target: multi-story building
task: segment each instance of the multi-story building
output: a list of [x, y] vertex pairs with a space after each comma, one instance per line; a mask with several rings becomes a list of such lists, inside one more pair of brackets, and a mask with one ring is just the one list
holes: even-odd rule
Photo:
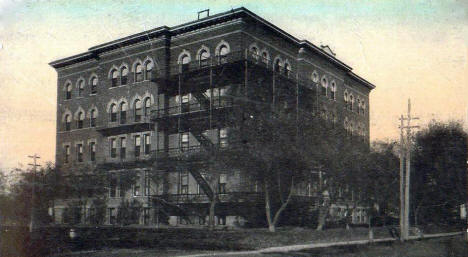
[[[223, 150], [233, 144], [229, 134], [236, 126], [229, 117], [238, 115], [244, 106], [236, 93], [248, 100], [250, 92], [263, 88], [264, 95], [273, 87], [292, 92], [294, 103], [291, 112], [301, 108], [343, 125], [348, 130], [369, 138], [369, 94], [374, 86], [351, 71], [351, 67], [338, 60], [330, 50], [298, 39], [243, 7], [173, 27], [160, 27], [93, 47], [86, 52], [49, 63], [58, 72], [57, 91], [57, 118], [56, 163], [61, 170], [72, 172], [81, 167], [99, 168], [106, 171], [111, 177], [108, 189], [106, 223], [111, 224], [115, 222], [119, 206], [123, 199], [138, 200], [143, 208], [138, 223], [153, 224], [161, 222], [161, 205], [186, 206], [182, 208], [165, 208], [164, 213], [170, 225], [187, 222], [205, 224], [209, 201], [215, 193], [219, 195], [219, 203], [216, 211], [217, 223], [231, 225], [242, 221], [243, 211], [257, 204], [260, 188], [246, 173], [231, 169], [218, 170], [214, 187], [207, 184], [209, 170], [201, 157], [196, 162], [199, 153], [211, 149]], [[134, 173], [138, 176], [129, 190], [120, 189], [119, 175], [121, 171]], [[66, 200], [55, 202], [54, 212], [56, 223], [67, 222], [63, 219]], [[184, 208], [200, 210], [198, 219], [180, 219]], [[310, 190], [296, 190], [297, 198], [307, 203], [312, 196]], [[82, 222], [86, 222], [86, 216], [93, 212], [92, 207], [80, 209]], [[153, 179], [154, 171], [164, 175], [160, 182]]]

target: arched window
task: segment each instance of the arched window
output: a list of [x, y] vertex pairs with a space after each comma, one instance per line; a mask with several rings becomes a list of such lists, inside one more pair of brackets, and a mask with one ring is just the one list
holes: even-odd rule
[[321, 83], [322, 87], [321, 91], [323, 96], [327, 96], [327, 93], [328, 81], [326, 77], [322, 77]]
[[94, 76], [91, 80], [91, 94], [96, 94], [97, 92], [97, 86], [98, 80], [96, 76]]
[[83, 96], [84, 90], [84, 80], [80, 80], [78, 83], [78, 96], [81, 97]]
[[365, 114], [366, 106], [365, 102], [363, 100], [362, 103], [362, 114], [364, 115]]
[[117, 106], [116, 104], [112, 104], [110, 108], [111, 112], [110, 119], [111, 122], [116, 122], [117, 120]]
[[185, 72], [189, 70], [189, 67], [190, 59], [189, 55], [185, 54], [179, 59], [181, 60], [180, 65], [181, 63], [181, 72]]
[[290, 68], [291, 70], [289, 63], [286, 62], [284, 65], [284, 72], [287, 77], [289, 77], [290, 73]]
[[334, 81], [331, 82], [330, 93], [330, 99], [335, 100], [336, 100], [336, 82]]
[[147, 97], [144, 101], [144, 116], [148, 117], [150, 115], [151, 101], [150, 97]]
[[152, 61], [147, 61], [145, 64], [145, 80], [151, 80], [152, 78], [152, 72], [154, 68], [154, 65]]
[[122, 67], [121, 70], [121, 85], [126, 85], [128, 81], [128, 68], [126, 67]]
[[139, 82], [143, 81], [143, 68], [141, 64], [139, 62], [135, 67], [135, 82]]
[[83, 128], [84, 120], [85, 116], [83, 112], [80, 112], [78, 115], [77, 128], [79, 129]]
[[72, 97], [72, 87], [71, 83], [67, 83], [66, 88], [66, 99], [71, 99]]
[[141, 121], [142, 113], [142, 104], [140, 100], [138, 98], [136, 101], [135, 99], [134, 106], [134, 118], [135, 122], [139, 122]]
[[120, 124], [124, 124], [126, 123], [127, 111], [128, 107], [126, 103], [124, 102], [123, 101], [120, 105]]
[[229, 48], [225, 45], [221, 45], [219, 48], [219, 63], [221, 63], [222, 64], [227, 62], [227, 56], [229, 53]]
[[65, 129], [66, 131], [70, 131], [71, 129], [71, 115], [67, 114], [65, 117]]
[[263, 51], [262, 56], [262, 62], [266, 64], [268, 66], [269, 61], [269, 57], [267, 52], [265, 51]]
[[118, 81], [119, 73], [116, 69], [113, 69], [111, 73], [112, 78], [111, 87], [116, 87], [118, 85]]
[[90, 113], [90, 126], [92, 127], [96, 127], [96, 123], [97, 113], [95, 109], [92, 109]]
[[357, 99], [357, 111], [359, 115], [361, 112], [361, 101], [359, 97]]
[[207, 50], [204, 49], [200, 51], [199, 56], [199, 61], [200, 67], [204, 67], [209, 65], [208, 61], [209, 59], [209, 54]]
[[281, 71], [281, 63], [280, 59], [276, 59], [274, 65], [274, 71], [279, 72]]
[[257, 61], [258, 61], [259, 57], [259, 55], [258, 50], [256, 46], [252, 46], [254, 47], [251, 47], [250, 51], [253, 59]]
[[349, 105], [349, 110], [353, 111], [354, 109], [354, 98], [352, 94], [350, 94], [349, 97], [349, 103], [348, 107]]
[[345, 107], [347, 108], [349, 98], [348, 97], [348, 93], [346, 90], [344, 93], [344, 97]]

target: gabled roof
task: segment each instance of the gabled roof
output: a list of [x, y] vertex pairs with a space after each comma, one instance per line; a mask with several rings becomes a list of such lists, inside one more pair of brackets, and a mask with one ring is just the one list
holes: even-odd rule
[[338, 67], [348, 72], [350, 76], [365, 84], [372, 90], [375, 86], [351, 72], [352, 68], [339, 60], [333, 55], [316, 46], [307, 40], [300, 40], [257, 15], [244, 7], [240, 7], [229, 11], [210, 16], [194, 21], [171, 27], [163, 26], [128, 36], [89, 48], [87, 52], [54, 61], [48, 64], [55, 68], [59, 68], [67, 66], [71, 64], [80, 62], [98, 57], [100, 53], [123, 47], [143, 41], [164, 35], [173, 36], [190, 31], [216, 24], [221, 22], [243, 17], [244, 18], [249, 18], [253, 21], [259, 23], [275, 33], [284, 39], [300, 47], [303, 47], [325, 58]]

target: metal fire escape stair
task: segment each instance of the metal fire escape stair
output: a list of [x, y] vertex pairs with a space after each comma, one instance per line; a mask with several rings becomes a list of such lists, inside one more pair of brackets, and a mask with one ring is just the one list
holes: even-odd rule
[[205, 110], [209, 110], [210, 106], [210, 100], [208, 96], [204, 93], [199, 91], [195, 92], [192, 92], [192, 95], [196, 98], [198, 102]]

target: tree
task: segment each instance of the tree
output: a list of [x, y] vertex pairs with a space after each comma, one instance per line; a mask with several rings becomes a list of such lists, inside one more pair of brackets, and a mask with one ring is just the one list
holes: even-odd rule
[[433, 121], [427, 127], [416, 134], [412, 160], [413, 170], [411, 177], [411, 206], [416, 223], [429, 223], [427, 222], [443, 224], [451, 222], [454, 217], [454, 211], [458, 209], [460, 205], [466, 202], [466, 163], [467, 135], [463, 130], [462, 124], [458, 122], [451, 122], [445, 123]]

